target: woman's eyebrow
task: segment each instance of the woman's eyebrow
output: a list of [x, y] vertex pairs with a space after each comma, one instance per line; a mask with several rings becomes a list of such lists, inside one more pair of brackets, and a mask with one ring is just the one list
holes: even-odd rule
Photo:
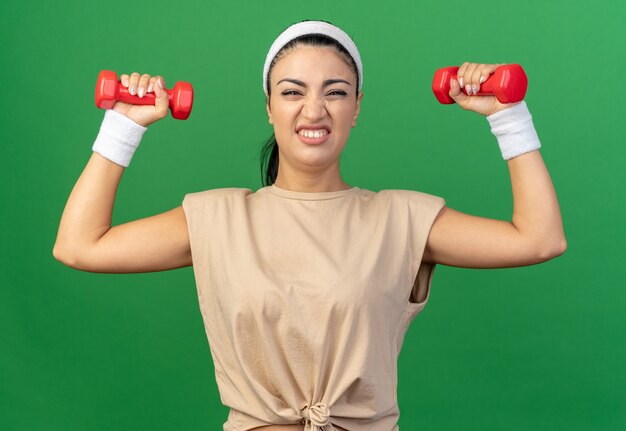
[[[323, 87], [324, 87], [337, 83], [344, 83], [350, 85], [352, 85], [348, 81], [341, 79], [328, 79], [323, 82]], [[285, 78], [280, 80], [277, 84], [277, 85], [285, 81], [290, 82], [303, 87], [306, 88], [307, 86], [304, 82], [296, 79], [290, 78]]]

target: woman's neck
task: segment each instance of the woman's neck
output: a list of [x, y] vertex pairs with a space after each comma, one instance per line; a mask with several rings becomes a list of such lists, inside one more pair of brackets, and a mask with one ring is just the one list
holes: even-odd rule
[[294, 171], [279, 164], [278, 174], [274, 185], [282, 189], [300, 192], [329, 192], [349, 189], [353, 187], [343, 181], [338, 170], [328, 170], [317, 172], [310, 172]]

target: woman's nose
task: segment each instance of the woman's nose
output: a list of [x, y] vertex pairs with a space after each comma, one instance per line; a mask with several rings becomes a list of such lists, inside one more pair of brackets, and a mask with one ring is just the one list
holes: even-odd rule
[[304, 105], [302, 111], [304, 116], [308, 118], [315, 119], [324, 117], [326, 113], [326, 109], [325, 105], [324, 100], [316, 97], [309, 97], [304, 101]]

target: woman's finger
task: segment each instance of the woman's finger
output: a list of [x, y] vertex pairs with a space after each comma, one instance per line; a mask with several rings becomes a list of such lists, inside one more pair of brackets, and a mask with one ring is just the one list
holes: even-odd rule
[[464, 88], [467, 95], [473, 95], [472, 89], [475, 88], [476, 83], [473, 79], [475, 71], [479, 65], [476, 63], [467, 63], [464, 74]]
[[460, 106], [465, 107], [464, 103], [469, 97], [461, 91], [460, 83], [455, 79], [453, 77], [450, 81], [450, 87], [449, 96]]
[[140, 77], [140, 73], [134, 72], [130, 75], [129, 82], [129, 86], [128, 86], [130, 95], [134, 95], [137, 94], [137, 88], [139, 81]]
[[464, 77], [466, 70], [470, 63], [466, 62], [464, 62], [459, 68], [457, 72], [457, 76], [458, 82], [461, 88], [465, 87], [464, 86]]
[[487, 65], [482, 65], [482, 67], [480, 73], [479, 83], [481, 84], [485, 82], [496, 70], [496, 69], [502, 65], [503, 64], [485, 64]]
[[129, 85], [129, 75], [127, 74], [124, 74], [120, 75], [120, 81], [123, 86], [127, 88]]
[[167, 92], [165, 88], [165, 82], [162, 76], [158, 76], [158, 78], [154, 85], [155, 97], [155, 110], [157, 114], [160, 118], [166, 117], [168, 113], [169, 103], [169, 97]]
[[142, 74], [139, 80], [137, 91], [138, 97], [142, 98], [146, 93], [151, 76], [148, 74]]
[[153, 92], [154, 86], [158, 77], [154, 76], [153, 75], [150, 79], [148, 86], [147, 92], [149, 93]]
[[470, 84], [471, 82], [471, 95], [475, 95], [479, 92], [481, 83], [481, 77], [484, 72], [486, 65], [482, 64], [477, 64], [472, 73], [471, 79]]

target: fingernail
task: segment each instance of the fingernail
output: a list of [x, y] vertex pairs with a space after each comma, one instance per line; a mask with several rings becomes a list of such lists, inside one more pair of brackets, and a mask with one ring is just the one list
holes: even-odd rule
[[467, 95], [470, 95], [471, 91], [471, 87], [470, 84], [467, 84], [465, 87], [465, 88]]
[[460, 78], [459, 79], [459, 83], [462, 88], [463, 86], [463, 82], [464, 84], [463, 77], [462, 77]]
[[143, 96], [145, 91], [143, 87], [141, 87], [138, 92], [138, 95], [141, 99]]
[[481, 75], [479, 82], [481, 85], [485, 80], [486, 79], [482, 76]]
[[148, 93], [152, 92], [153, 88], [153, 84], [151, 84], [153, 83], [149, 84], [147, 91]]
[[478, 90], [478, 88], [476, 84], [473, 84], [472, 87], [472, 91], [473, 95], [476, 95]]
[[130, 87], [129, 92], [131, 95], [135, 95], [136, 89], [134, 86], [132, 87]]

